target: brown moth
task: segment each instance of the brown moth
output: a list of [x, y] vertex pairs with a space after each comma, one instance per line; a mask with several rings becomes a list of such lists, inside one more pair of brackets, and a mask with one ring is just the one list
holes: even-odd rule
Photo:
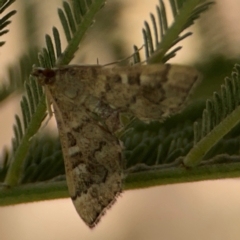
[[94, 227], [98, 222], [106, 209], [110, 207], [122, 190], [122, 177], [124, 168], [121, 142], [115, 137], [114, 133], [121, 128], [119, 113], [126, 112], [144, 121], [161, 120], [168, 115], [180, 110], [199, 77], [199, 73], [195, 69], [183, 66], [154, 64], [156, 65], [139, 65], [110, 68], [98, 65], [80, 66], [66, 66], [50, 69], [34, 68], [32, 75], [37, 77], [40, 84], [45, 86], [46, 94], [53, 105], [64, 157], [66, 176], [69, 192], [76, 209], [80, 216], [89, 227]]

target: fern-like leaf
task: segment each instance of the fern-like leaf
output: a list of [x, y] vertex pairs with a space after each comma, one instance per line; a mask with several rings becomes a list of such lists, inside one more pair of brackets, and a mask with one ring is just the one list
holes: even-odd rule
[[[192, 122], [199, 118], [199, 108], [195, 117], [191, 119], [190, 114], [186, 114], [189, 119], [185, 121], [177, 115], [169, 119], [164, 123], [152, 123], [146, 126], [139, 122], [135, 122], [134, 127], [129, 133], [124, 135], [122, 139], [125, 143], [126, 149], [125, 153], [128, 167], [134, 166], [138, 163], [146, 163], [150, 165], [158, 165], [162, 167], [162, 171], [140, 175], [130, 175], [126, 181], [126, 188], [130, 188], [175, 182], [181, 182], [199, 179], [203, 179], [205, 168], [189, 171], [182, 167], [182, 162], [175, 162], [176, 158], [189, 154], [194, 142], [195, 146], [208, 136], [217, 124], [221, 122], [238, 108], [236, 104], [239, 89], [237, 84], [233, 85], [232, 81], [227, 81], [222, 91], [222, 96], [214, 94], [214, 101], [208, 101], [205, 109], [203, 123], [194, 123], [195, 136], [193, 133]], [[29, 147], [31, 138], [36, 132], [40, 125], [46, 111], [42, 88], [38, 87], [35, 81], [30, 80], [25, 87], [27, 96], [22, 98], [23, 120], [16, 116], [16, 124], [14, 128], [15, 137], [13, 141], [14, 149], [14, 154], [5, 179], [6, 184], [12, 186], [18, 184], [47, 180], [61, 173], [63, 164], [56, 165], [56, 161], [52, 160], [53, 153], [60, 153], [59, 147], [52, 152], [53, 147], [47, 144], [42, 149], [33, 139], [33, 146]], [[100, 6], [100, 1], [80, 1], [74, 0], [71, 5], [65, 2], [60, 14], [63, 22], [65, 35], [68, 41], [68, 47], [62, 53], [61, 39], [57, 29], [53, 27], [53, 41], [50, 36], [46, 35], [46, 46], [39, 55], [40, 66], [50, 67], [69, 63], [73, 56], [84, 33], [93, 20], [94, 14]], [[162, 0], [158, 11], [161, 12], [159, 19], [152, 17], [154, 36], [152, 36], [149, 25], [145, 24], [145, 33], [148, 45], [149, 61], [158, 51], [159, 45], [167, 46], [164, 50], [164, 57], [173, 44], [183, 39], [185, 35], [178, 38], [180, 32], [195, 20], [198, 15], [204, 8], [197, 8], [186, 1], [171, 1], [173, 14], [175, 18], [175, 22], [172, 26], [179, 21], [180, 27], [169, 27]], [[9, 191], [0, 191], [0, 205], [66, 196], [66, 183], [61, 181], [61, 185], [45, 182], [41, 184], [16, 187]], [[235, 139], [225, 139], [218, 142], [224, 146], [231, 144], [237, 146]], [[138, 50], [135, 46], [134, 62], [139, 62], [140, 58]], [[190, 4], [191, 8], [187, 17], [182, 13], [187, 12], [185, 4]], [[48, 163], [53, 163], [45, 176], [43, 172], [47, 170]], [[226, 156], [217, 159], [218, 162], [226, 161]], [[239, 158], [227, 158], [234, 162], [239, 162]], [[174, 49], [168, 56], [173, 56], [178, 49]], [[170, 44], [166, 45], [166, 39], [171, 39]], [[157, 29], [160, 22], [161, 28], [158, 34]], [[220, 111], [216, 116], [211, 111]], [[42, 158], [32, 157], [33, 153]], [[197, 109], [196, 104], [190, 113]], [[179, 17], [183, 14], [185, 21]], [[219, 172], [215, 168], [215, 176]], [[55, 172], [54, 165], [59, 169]], [[214, 157], [209, 162], [216, 161]], [[237, 83], [238, 77], [234, 77]], [[62, 158], [56, 154], [57, 158]], [[240, 131], [239, 125], [237, 131]], [[211, 148], [216, 152], [218, 150]]]
[[[11, 11], [5, 15], [0, 19], [0, 36], [4, 35], [4, 34], [8, 33], [9, 30], [5, 28], [12, 22], [9, 20], [16, 12], [17, 11], [13, 10]], [[14, 0], [3, 0], [1, 1], [0, 2], [0, 14], [1, 14], [14, 2], [16, 1]], [[5, 41], [0, 41], [0, 47], [4, 45], [5, 43]]]
[[[182, 40], [191, 35], [193, 33], [188, 32], [180, 36], [181, 33], [187, 28], [193, 24], [195, 20], [199, 18], [200, 14], [209, 8], [214, 2], [210, 1], [203, 4], [201, 0], [179, 0], [177, 1], [169, 0], [174, 20], [173, 24], [169, 26], [166, 13], [165, 6], [163, 0], [159, 0], [160, 4], [157, 7], [157, 18], [151, 13], [150, 15], [152, 24], [153, 34], [152, 33], [149, 22], [144, 21], [145, 28], [143, 29], [143, 33], [145, 52], [145, 57], [148, 63], [165, 63], [171, 58], [175, 56], [177, 51], [181, 50], [181, 47], [177, 47], [173, 49], [169, 52], [170, 49]], [[157, 26], [159, 24], [159, 32]]]
[[240, 115], [240, 77], [239, 75], [240, 71], [240, 65], [235, 65], [231, 78], [225, 78], [225, 84], [221, 86], [221, 95], [215, 92], [212, 99], [207, 100], [206, 107], [203, 112], [201, 122], [195, 122], [194, 127], [194, 146], [184, 159], [184, 164], [190, 167], [194, 166], [200, 163], [203, 158], [216, 143], [221, 139], [232, 129], [239, 123]]
[[[61, 54], [61, 44], [60, 35], [57, 29], [53, 27], [54, 42], [48, 34], [45, 38], [46, 42], [46, 46], [39, 55], [39, 62], [42, 67], [50, 68], [57, 65], [66, 64], [72, 59], [84, 34], [93, 21], [95, 15], [104, 4], [104, 0], [96, 0], [91, 3], [89, 1], [79, 0], [73, 0], [73, 6], [78, 6], [81, 11], [73, 11], [71, 6], [66, 2], [63, 3], [63, 10], [59, 10], [59, 15], [66, 37], [68, 41], [68, 45], [65, 51]], [[13, 149], [14, 150], [12, 158], [14, 159], [11, 163], [4, 183], [9, 186], [16, 186], [20, 181], [23, 169], [22, 166], [28, 150], [30, 146], [30, 140], [37, 131], [40, 126], [42, 121], [45, 117], [46, 111], [45, 97], [41, 87], [36, 87], [35, 79], [30, 77], [30, 83], [25, 85], [25, 88], [27, 93], [27, 97], [23, 96], [21, 103], [22, 114], [23, 118], [23, 124], [19, 119], [21, 118], [16, 117], [17, 124], [13, 127], [15, 135], [12, 141]]]
[[44, 115], [46, 111], [45, 97], [42, 90], [42, 87], [36, 84], [36, 80], [31, 77], [30, 76], [29, 83], [25, 83], [26, 92], [26, 96], [23, 96], [20, 104], [22, 109], [22, 122], [19, 116], [15, 115], [16, 123], [13, 128], [15, 137], [12, 139], [13, 151], [11, 158], [12, 160], [7, 173], [5, 180], [5, 184], [9, 186], [14, 186], [18, 184], [20, 179], [22, 175], [23, 168], [22, 166], [29, 149], [31, 142], [30, 140], [39, 128], [42, 122]]
[[41, 66], [49, 68], [54, 66], [67, 65], [73, 58], [75, 53], [78, 49], [79, 44], [88, 29], [92, 25], [95, 16], [98, 11], [102, 8], [106, 1], [102, 0], [87, 1], [81, 0], [73, 0], [71, 5], [65, 1], [63, 3], [63, 9], [59, 8], [58, 13], [68, 44], [65, 50], [61, 52], [62, 47], [61, 46], [60, 34], [56, 27], [53, 27], [54, 42], [49, 35], [46, 35], [46, 42], [47, 48], [42, 49], [44, 50], [39, 55], [39, 61]]
[[7, 98], [12, 93], [17, 90], [23, 90], [24, 84], [26, 79], [28, 79], [29, 75], [29, 74], [32, 70], [32, 66], [37, 60], [37, 51], [39, 51], [35, 48], [36, 49], [31, 49], [28, 53], [21, 56], [20, 56], [19, 60], [19, 64], [15, 64], [8, 67], [7, 73], [7, 77], [9, 81], [8, 83], [3, 83], [0, 87], [0, 102]]

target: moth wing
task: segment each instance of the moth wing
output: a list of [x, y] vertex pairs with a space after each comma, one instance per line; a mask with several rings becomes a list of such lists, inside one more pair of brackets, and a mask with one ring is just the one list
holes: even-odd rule
[[96, 80], [93, 88], [91, 87], [89, 91], [95, 96], [106, 102], [111, 106], [118, 109], [123, 112], [129, 112], [141, 120], [159, 120], [175, 112], [179, 111], [186, 101], [195, 84], [199, 78], [199, 73], [193, 68], [183, 66], [173, 65], [153, 64], [155, 65], [139, 65], [128, 67], [104, 68], [100, 71]]
[[[122, 148], [118, 140], [114, 135], [107, 131], [94, 119], [89, 114], [87, 110], [75, 103], [72, 108], [66, 107], [65, 102], [59, 99], [53, 101], [54, 110], [58, 126], [64, 159], [67, 183], [70, 196], [77, 211], [80, 216], [89, 227], [93, 227], [97, 224], [101, 217], [105, 212], [115, 201], [122, 189], [121, 180], [122, 182]], [[52, 97], [55, 97], [55, 92], [52, 92]]]
[[[38, 68], [34, 70], [33, 75], [38, 77], [39, 82], [45, 86], [46, 93], [53, 105], [63, 152], [65, 166], [67, 183], [70, 196], [79, 215], [89, 227], [94, 227], [105, 212], [106, 208], [111, 206], [122, 189], [122, 177], [123, 165], [122, 148], [119, 141], [99, 119], [92, 111], [98, 107], [99, 100], [88, 93], [85, 88], [91, 78], [91, 72], [102, 67], [92, 67], [80, 66], [72, 67], [70, 66], [56, 69], [44, 69]], [[110, 112], [105, 116], [104, 114], [107, 106], [103, 105], [99, 110], [103, 116], [103, 120], [108, 119]], [[78, 78], [81, 77], [81, 82]]]

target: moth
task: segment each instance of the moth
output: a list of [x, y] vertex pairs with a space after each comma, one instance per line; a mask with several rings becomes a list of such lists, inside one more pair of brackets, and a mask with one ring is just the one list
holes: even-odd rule
[[124, 168], [123, 148], [121, 143], [114, 133], [122, 127], [119, 115], [123, 113], [128, 113], [146, 122], [154, 120], [161, 120], [167, 116], [181, 109], [199, 78], [199, 73], [193, 68], [182, 66], [166, 64], [154, 64], [152, 65], [138, 65], [122, 67], [106, 67], [98, 65], [72, 65], [49, 69], [37, 67], [33, 69], [32, 75], [37, 77], [39, 83], [45, 86], [46, 94], [53, 106], [58, 128], [64, 159], [68, 189], [72, 200], [79, 215], [90, 228], [94, 227], [108, 208], [115, 202], [116, 198], [122, 191], [122, 180]]

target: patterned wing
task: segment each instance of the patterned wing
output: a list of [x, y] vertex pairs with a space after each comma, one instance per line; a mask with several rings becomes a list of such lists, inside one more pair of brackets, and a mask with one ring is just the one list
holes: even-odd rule
[[145, 121], [154, 120], [160, 120], [164, 117], [179, 110], [187, 98], [195, 83], [199, 78], [198, 72], [191, 68], [179, 66], [163, 65], [138, 65], [130, 67], [107, 68], [98, 66], [68, 66], [55, 69], [47, 69], [35, 68], [32, 74], [38, 78], [39, 83], [46, 86], [46, 92], [53, 104], [63, 151], [64, 157], [67, 181], [70, 195], [78, 213], [88, 226], [93, 227], [99, 220], [106, 208], [110, 206], [121, 191], [122, 169], [123, 171], [122, 149], [118, 140], [113, 134], [120, 126], [118, 112], [128, 112]]
[[68, 75], [56, 73], [54, 70], [46, 70], [36, 69], [33, 75], [38, 76], [39, 80], [42, 84], [46, 83], [46, 91], [52, 102], [54, 107], [54, 112], [57, 122], [64, 158], [67, 182], [70, 195], [77, 211], [86, 224], [90, 227], [94, 227], [104, 213], [106, 208], [111, 206], [122, 189], [122, 149], [118, 140], [91, 110], [95, 105], [97, 107], [99, 100], [85, 92], [83, 84], [79, 81], [73, 81]]
[[[200, 75], [196, 69], [188, 67], [175, 65], [152, 64], [154, 65], [137, 65], [125, 67], [115, 67], [111, 68], [103, 67], [98, 65], [94, 66], [69, 66], [54, 70], [56, 75], [68, 79], [67, 86], [62, 80], [62, 87], [70, 92], [71, 90], [74, 94], [77, 88], [80, 96], [89, 95], [96, 97], [99, 101], [104, 103], [120, 112], [128, 112], [140, 119], [145, 121], [154, 120], [160, 120], [167, 116], [180, 110], [185, 103], [193, 89], [199, 81]], [[90, 103], [89, 107], [91, 111], [95, 111], [95, 105]]]
[[179, 111], [186, 101], [195, 84], [200, 77], [199, 73], [195, 69], [187, 67], [174, 65], [137, 65], [129, 67], [102, 68], [94, 82], [94, 86], [89, 89], [90, 93], [95, 96], [121, 111], [129, 112], [136, 117], [142, 120], [148, 121], [151, 120], [159, 120], [175, 112]]

